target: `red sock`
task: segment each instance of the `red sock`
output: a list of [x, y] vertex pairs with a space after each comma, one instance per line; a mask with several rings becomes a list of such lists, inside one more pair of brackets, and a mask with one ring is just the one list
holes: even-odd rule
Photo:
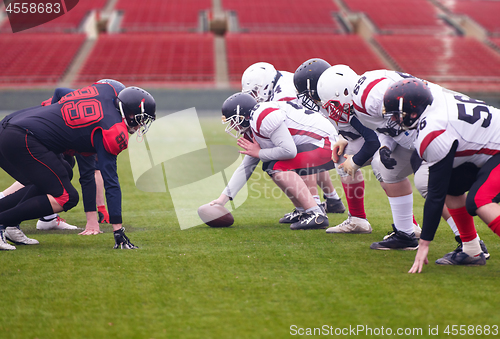
[[460, 239], [461, 237], [462, 242], [467, 242], [472, 240], [476, 238], [477, 234], [474, 223], [473, 218], [467, 211], [466, 206], [456, 209], [452, 209], [448, 208], [449, 212], [453, 219], [455, 223], [460, 234]]
[[416, 220], [414, 214], [413, 217], [413, 223], [414, 225], [418, 225], [418, 222]]
[[488, 226], [493, 232], [499, 236], [500, 236], [500, 216], [499, 216], [491, 222]]
[[360, 218], [366, 219], [366, 215], [364, 205], [364, 198], [365, 186], [364, 181], [358, 183], [352, 184], [346, 184], [342, 183], [346, 198], [348, 206], [349, 212], [352, 216]]

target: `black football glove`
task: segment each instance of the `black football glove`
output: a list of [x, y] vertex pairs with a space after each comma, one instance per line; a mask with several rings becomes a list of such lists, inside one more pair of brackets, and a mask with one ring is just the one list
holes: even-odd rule
[[384, 166], [388, 169], [394, 169], [394, 166], [397, 165], [397, 161], [393, 158], [390, 157], [392, 152], [392, 151], [385, 146], [384, 146], [379, 149], [380, 159]]
[[125, 229], [122, 227], [121, 229], [114, 231], [114, 236], [115, 242], [114, 249], [134, 249], [138, 248], [138, 247], [131, 243], [129, 239], [125, 234]]

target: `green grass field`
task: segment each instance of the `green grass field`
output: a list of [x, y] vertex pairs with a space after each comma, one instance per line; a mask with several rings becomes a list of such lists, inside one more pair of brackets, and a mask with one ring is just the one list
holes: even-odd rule
[[[441, 224], [429, 255], [430, 263], [422, 274], [412, 275], [407, 273], [413, 262], [415, 251], [376, 251], [368, 249], [371, 243], [380, 240], [391, 228], [392, 218], [386, 196], [368, 169], [363, 169], [366, 177], [366, 209], [374, 231], [366, 235], [327, 235], [324, 230], [294, 231], [276, 221], [291, 208], [291, 204], [283, 195], [279, 199], [259, 197], [252, 190], [246, 202], [234, 212], [235, 224], [228, 229], [214, 229], [204, 226], [180, 230], [169, 193], [144, 193], [134, 186], [127, 151], [119, 157], [119, 172], [123, 195], [124, 225], [130, 238], [140, 248], [132, 251], [113, 250], [113, 236], [109, 225], [101, 226], [105, 233], [97, 236], [80, 236], [74, 231], [36, 231], [34, 221], [23, 222], [22, 227], [26, 234], [41, 241], [37, 246], [17, 246], [17, 251], [1, 252], [0, 285], [3, 315], [0, 319], [0, 338], [283, 338], [311, 334], [336, 337], [354, 336], [348, 329], [359, 328], [358, 337], [386, 337], [389, 329], [395, 337], [399, 328], [404, 337], [430, 337], [428, 329], [438, 330], [439, 337], [454, 337], [445, 333], [447, 325], [465, 325], [469, 337], [479, 337], [476, 326], [490, 326], [488, 337], [498, 336], [500, 322], [498, 284], [500, 274], [499, 239], [478, 219], [478, 230], [492, 256], [485, 267], [439, 267], [432, 262], [455, 248], [453, 234], [445, 223]], [[225, 135], [217, 117], [214, 123], [208, 120], [202, 124], [208, 144], [234, 144], [234, 140]], [[76, 208], [61, 215], [69, 222], [84, 227], [85, 219], [81, 202]], [[262, 196], [265, 188], [274, 185], [264, 175], [250, 179]], [[422, 219], [423, 199], [415, 193], [415, 215], [420, 223]], [[339, 224], [347, 217], [343, 215], [330, 215], [330, 225]], [[13, 180], [1, 172], [0, 187], [7, 187]], [[332, 172], [335, 187], [342, 192], [340, 183]], [[73, 184], [79, 189], [76, 177]]]

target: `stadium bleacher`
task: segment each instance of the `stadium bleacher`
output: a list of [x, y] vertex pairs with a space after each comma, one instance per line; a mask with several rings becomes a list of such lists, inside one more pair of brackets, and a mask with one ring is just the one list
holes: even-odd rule
[[77, 83], [88, 83], [103, 78], [115, 78], [127, 84], [144, 84], [180, 83], [202, 85], [213, 83], [214, 79], [213, 35], [209, 34], [185, 33], [134, 33], [101, 35], [78, 75]]
[[122, 31], [195, 31], [198, 25], [198, 18], [200, 11], [211, 9], [211, 0], [188, 0], [176, 1], [154, 0], [149, 0], [146, 7], [143, 2], [135, 0], [119, 0], [115, 8], [124, 13], [123, 17], [122, 26]]
[[[491, 92], [500, 90], [500, 22], [496, 18], [500, 10], [500, 1], [482, 0], [378, 0], [311, 0], [306, 3], [286, 0], [245, 2], [238, 0], [194, 0], [176, 1], [150, 0], [147, 7], [135, 0], [88, 0], [80, 2], [66, 14], [41, 26], [13, 35], [6, 17], [0, 23], [0, 45], [5, 51], [0, 59], [0, 87], [50, 86], [59, 84], [64, 80], [66, 85], [86, 84], [101, 78], [115, 77], [127, 83], [160, 87], [238, 87], [242, 72], [250, 65], [259, 61], [266, 61], [275, 65], [277, 69], [293, 72], [304, 60], [319, 56], [333, 64], [348, 64], [358, 73], [373, 69], [391, 68], [410, 73], [457, 89], [476, 87], [479, 82], [483, 89]], [[487, 37], [468, 34], [465, 27], [457, 28], [458, 15], [467, 15], [485, 29]], [[203, 26], [200, 20], [211, 20], [216, 10], [222, 10], [225, 26], [215, 33], [209, 31], [210, 25]], [[94, 35], [84, 31], [88, 25], [88, 14], [93, 10], [97, 12]], [[361, 29], [363, 18], [359, 13], [364, 13], [375, 28], [369, 35]], [[105, 33], [112, 19], [116, 29]], [[233, 18], [237, 24], [232, 26]]]
[[481, 82], [485, 89], [500, 85], [500, 54], [491, 48], [475, 39], [471, 38], [454, 36], [429, 36], [381, 35], [376, 37], [377, 42], [400, 67], [404, 71], [427, 80], [443, 84], [448, 84], [452, 87], [468, 88], [467, 85], [474, 86]]
[[340, 11], [333, 1], [329, 0], [310, 0], [306, 3], [298, 1], [278, 0], [273, 1], [261, 0], [248, 1], [234, 0], [223, 0], [222, 5], [224, 9], [236, 12], [242, 31], [253, 32], [265, 32], [280, 33], [284, 32], [313, 33], [327, 33], [342, 32], [339, 24], [334, 18], [333, 13]]
[[421, 34], [446, 34], [454, 32], [439, 16], [438, 8], [426, 0], [407, 0], [403, 1], [397, 0], [343, 0], [351, 11], [365, 13], [377, 27], [381, 33], [400, 34], [416, 33]]
[[0, 59], [0, 86], [27, 86], [35, 84], [41, 85], [54, 86], [60, 81], [68, 67], [75, 57], [85, 38], [85, 34], [43, 33], [25, 33], [23, 34], [0, 34], [0, 50], [2, 50], [2, 56]]
[[437, 0], [451, 12], [455, 14], [467, 15], [487, 30], [491, 34], [495, 36], [500, 36], [500, 23], [499, 19], [500, 11], [500, 1], [484, 0], [455, 0], [453, 1]]
[[227, 34], [226, 38], [229, 75], [230, 81], [235, 84], [240, 82], [243, 71], [250, 65], [256, 62], [263, 61], [273, 64], [277, 69], [292, 72], [304, 61], [314, 57], [320, 57], [326, 60], [331, 64], [349, 64], [356, 72], [361, 73], [371, 69], [386, 68], [384, 64], [370, 49], [368, 45], [360, 36], [352, 35], [318, 34], [314, 35], [304, 34], [271, 34], [261, 33], [259, 34]]

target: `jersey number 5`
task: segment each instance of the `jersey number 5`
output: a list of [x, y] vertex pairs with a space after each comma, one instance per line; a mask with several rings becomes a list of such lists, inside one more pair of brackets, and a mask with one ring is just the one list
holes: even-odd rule
[[463, 102], [463, 103], [457, 103], [458, 113], [458, 119], [464, 121], [468, 123], [473, 124], [480, 120], [482, 116], [482, 112], [486, 113], [486, 116], [482, 122], [481, 127], [486, 128], [491, 124], [492, 115], [487, 106], [483, 105], [477, 105], [472, 108], [472, 115], [466, 111], [468, 107], [470, 111], [471, 106], [467, 107], [464, 103], [469, 103], [474, 104], [484, 103], [484, 102], [471, 99], [466, 99], [458, 95], [454, 97], [457, 100]]

